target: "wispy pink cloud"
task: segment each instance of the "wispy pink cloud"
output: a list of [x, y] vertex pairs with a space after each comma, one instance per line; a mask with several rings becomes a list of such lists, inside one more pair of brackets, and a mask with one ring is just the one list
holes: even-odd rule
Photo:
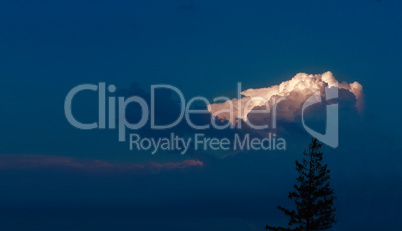
[[80, 161], [70, 157], [42, 155], [30, 155], [8, 154], [0, 154], [0, 170], [30, 169], [64, 169], [79, 170], [93, 172], [105, 172], [109, 171], [116, 172], [125, 172], [148, 171], [156, 172], [166, 170], [181, 169], [193, 167], [203, 167], [203, 161], [189, 159], [177, 162], [168, 162], [162, 163], [154, 162], [150, 162], [138, 164], [132, 163], [113, 163], [100, 160]]

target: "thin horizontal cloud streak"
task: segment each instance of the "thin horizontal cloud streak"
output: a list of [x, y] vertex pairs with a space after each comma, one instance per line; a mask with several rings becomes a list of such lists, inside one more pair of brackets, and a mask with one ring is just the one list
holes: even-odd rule
[[157, 172], [167, 170], [182, 169], [194, 167], [203, 167], [203, 162], [198, 160], [189, 159], [176, 162], [167, 162], [163, 163], [155, 162], [150, 162], [138, 164], [130, 163], [113, 163], [106, 161], [98, 160], [80, 161], [70, 157], [43, 155], [30, 155], [8, 154], [0, 154], [0, 170], [19, 170], [42, 169], [53, 169], [74, 170], [92, 172], [139, 172], [143, 171], [147, 172]]

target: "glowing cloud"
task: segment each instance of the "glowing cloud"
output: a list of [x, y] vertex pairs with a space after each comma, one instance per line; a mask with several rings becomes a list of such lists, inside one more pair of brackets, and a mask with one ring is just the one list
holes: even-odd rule
[[211, 115], [221, 120], [227, 120], [234, 124], [240, 119], [247, 122], [247, 116], [253, 109], [267, 105], [272, 107], [275, 103], [279, 103], [276, 108], [277, 114], [277, 119], [284, 119], [289, 121], [293, 121], [296, 115], [296, 112], [299, 111], [305, 101], [312, 95], [318, 91], [324, 94], [325, 87], [336, 87], [338, 84], [338, 88], [347, 90], [353, 94], [356, 100], [356, 108], [360, 111], [363, 105], [362, 102], [362, 86], [359, 82], [350, 83], [342, 82], [340, 83], [336, 80], [331, 72], [326, 72], [322, 74], [314, 74], [298, 73], [293, 78], [278, 85], [271, 86], [266, 88], [252, 89], [248, 89], [240, 93], [244, 96], [240, 99], [234, 99], [225, 102], [208, 105], [208, 109], [211, 113]]

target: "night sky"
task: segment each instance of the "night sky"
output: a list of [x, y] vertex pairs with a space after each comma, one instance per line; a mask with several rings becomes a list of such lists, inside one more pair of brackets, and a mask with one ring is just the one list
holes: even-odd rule
[[[332, 1], [201, 1], [195, 0], [151, 1], [3, 0], [0, 6], [0, 230], [191, 230], [264, 230], [266, 224], [286, 225], [287, 221], [276, 205], [293, 206], [287, 195], [296, 180], [295, 160], [300, 160], [312, 137], [301, 125], [299, 113], [293, 120], [279, 119], [277, 135], [286, 139], [286, 151], [191, 150], [183, 155], [177, 150], [155, 152], [129, 149], [129, 142], [119, 142], [117, 129], [82, 130], [71, 125], [65, 117], [64, 100], [71, 89], [81, 84], [97, 84], [116, 85], [116, 91], [107, 96], [122, 97], [141, 96], [148, 104], [152, 84], [170, 84], [181, 90], [187, 101], [196, 96], [202, 96], [211, 101], [218, 96], [237, 98], [237, 83], [241, 82], [243, 90], [269, 87], [289, 80], [298, 73], [321, 74], [330, 71], [339, 82], [359, 83], [363, 86], [362, 109], [357, 111], [355, 95], [346, 90], [339, 90], [339, 146], [335, 148], [323, 145], [324, 158], [331, 172], [331, 184], [336, 194], [337, 222], [332, 230], [401, 230], [402, 209], [402, 149], [400, 145], [402, 125], [400, 103], [402, 36], [402, 3], [396, 0]], [[76, 118], [85, 124], [98, 121], [98, 94], [85, 90], [74, 99], [72, 109]], [[181, 108], [176, 95], [170, 91], [161, 91], [156, 94], [155, 114], [157, 123], [169, 123], [176, 118]], [[176, 127], [166, 130], [153, 130], [148, 124], [137, 130], [127, 130], [127, 136], [132, 133], [151, 138], [168, 137], [171, 132], [187, 138], [197, 132], [182, 120]], [[308, 111], [307, 122], [322, 133], [325, 129], [325, 104]], [[209, 137], [226, 137], [233, 139], [234, 134], [260, 136], [258, 132], [244, 128], [219, 130], [209, 129], [202, 131]], [[127, 107], [126, 119], [132, 122], [139, 120], [139, 107]], [[210, 113], [192, 116], [192, 120], [201, 124], [209, 121]], [[198, 102], [194, 108], [205, 109], [206, 103]]]

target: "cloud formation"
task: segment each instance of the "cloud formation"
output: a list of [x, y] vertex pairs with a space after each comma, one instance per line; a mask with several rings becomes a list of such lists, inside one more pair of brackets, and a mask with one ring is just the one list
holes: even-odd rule
[[361, 110], [363, 106], [363, 99], [362, 84], [355, 82], [349, 84], [345, 82], [338, 83], [338, 82], [330, 71], [321, 74], [314, 74], [298, 73], [291, 79], [280, 84], [264, 88], [254, 89], [248, 89], [241, 92], [242, 98], [229, 100], [225, 102], [208, 105], [208, 110], [212, 113], [210, 114], [220, 120], [225, 120], [229, 121], [233, 124], [237, 123], [239, 119], [246, 121], [248, 120], [248, 114], [254, 109], [262, 107], [272, 109], [272, 105], [276, 104], [277, 119], [281, 119], [289, 121], [294, 121], [304, 102], [312, 95], [318, 91], [324, 96], [326, 86], [329, 88], [338, 86], [339, 89], [344, 89], [352, 93], [355, 97], [357, 110]]
[[203, 161], [189, 159], [177, 162], [165, 162], [167, 163], [150, 162], [141, 164], [125, 163], [113, 163], [99, 160], [83, 161], [76, 160], [70, 157], [41, 155], [29, 155], [7, 154], [0, 154], [0, 170], [34, 169], [68, 169], [92, 172], [126, 172], [147, 171], [158, 172], [156, 171], [167, 170], [182, 169], [192, 167], [203, 167]]

